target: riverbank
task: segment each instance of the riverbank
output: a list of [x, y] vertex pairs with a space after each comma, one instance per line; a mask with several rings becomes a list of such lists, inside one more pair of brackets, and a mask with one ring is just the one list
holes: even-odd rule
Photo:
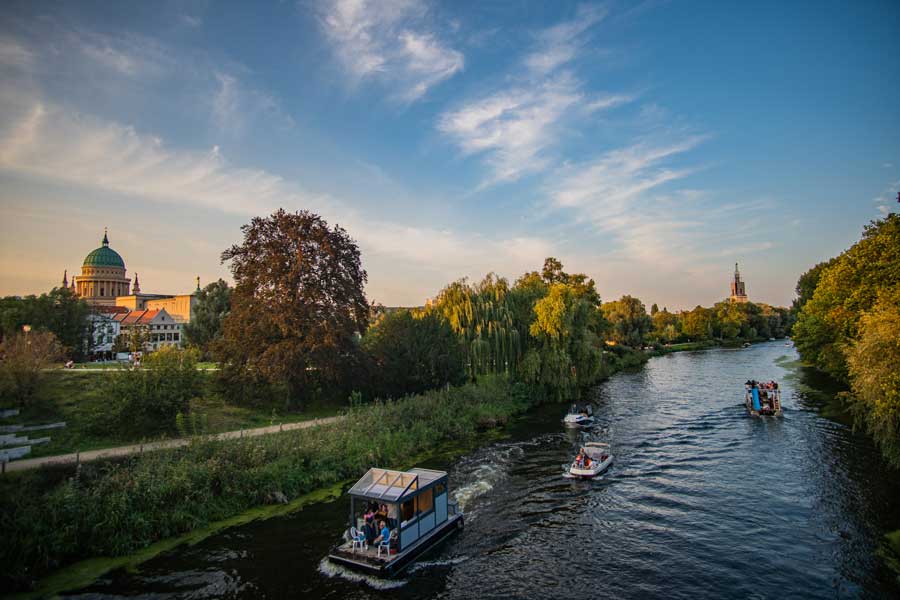
[[282, 503], [355, 476], [373, 464], [399, 465], [430, 451], [435, 451], [448, 441], [471, 439], [479, 433], [505, 425], [512, 416], [522, 413], [537, 401], [526, 388], [502, 378], [485, 378], [478, 383], [350, 409], [341, 423], [257, 438], [222, 441], [199, 439], [186, 448], [159, 451], [125, 459], [84, 465], [77, 471], [70, 468], [7, 474], [0, 482], [0, 521], [5, 539], [0, 554], [5, 589], [28, 590], [42, 577], [59, 567], [94, 556], [126, 556], [153, 544], [223, 520], [260, 505]]

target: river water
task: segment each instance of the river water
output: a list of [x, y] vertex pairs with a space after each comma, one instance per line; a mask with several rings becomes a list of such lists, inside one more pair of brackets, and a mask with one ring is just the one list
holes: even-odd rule
[[[383, 581], [357, 576], [322, 560], [343, 530], [349, 504], [346, 499], [312, 505], [292, 515], [239, 527], [149, 561], [136, 573], [115, 572], [71, 597], [188, 598], [664, 598], [745, 598], [900, 597], [900, 583], [875, 554], [884, 532], [900, 527], [900, 476], [886, 468], [868, 438], [853, 433], [847, 423], [822, 416], [833, 406], [834, 388], [797, 364], [795, 350], [777, 341], [742, 349], [718, 349], [656, 357], [640, 370], [617, 374], [592, 392], [598, 423], [590, 432], [565, 431], [560, 423], [566, 407], [547, 404], [511, 426], [509, 438], [473, 452], [449, 464], [430, 463], [423, 466], [448, 469], [454, 494], [466, 513], [466, 528], [419, 561], [398, 580]], [[579, 481], [563, 478], [565, 467], [583, 440], [609, 441], [616, 463], [601, 480]], [[748, 378], [782, 381], [784, 418], [763, 420], [748, 418], [742, 404], [743, 383]]]

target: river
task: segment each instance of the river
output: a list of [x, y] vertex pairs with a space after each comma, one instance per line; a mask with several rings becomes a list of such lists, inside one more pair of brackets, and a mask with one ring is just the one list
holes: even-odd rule
[[[452, 489], [466, 513], [466, 529], [417, 563], [398, 580], [386, 581], [364, 578], [334, 567], [322, 559], [345, 527], [348, 500], [344, 499], [308, 506], [297, 513], [228, 530], [191, 547], [183, 547], [144, 564], [138, 573], [115, 572], [69, 597], [138, 598], [598, 598], [743, 598], [900, 597], [900, 583], [875, 554], [883, 534], [900, 525], [900, 478], [885, 467], [872, 443], [840, 419], [825, 418], [837, 390], [797, 363], [795, 350], [778, 341], [747, 348], [678, 353], [652, 359], [643, 369], [617, 374], [591, 393], [599, 423], [589, 432], [564, 431], [560, 422], [566, 407], [546, 404], [511, 426], [509, 438], [479, 449], [449, 464], [426, 463], [450, 471]], [[610, 441], [616, 462], [602, 479], [586, 482], [563, 478], [563, 472], [581, 440]], [[743, 382], [750, 378], [782, 381], [784, 418], [776, 420], [749, 419], [742, 404]]]

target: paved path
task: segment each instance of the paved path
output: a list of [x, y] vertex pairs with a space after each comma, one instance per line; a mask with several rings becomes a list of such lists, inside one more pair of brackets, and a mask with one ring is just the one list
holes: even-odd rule
[[[73, 463], [77, 461], [85, 462], [114, 457], [121, 457], [154, 450], [180, 447], [187, 445], [192, 441], [189, 437], [173, 439], [83, 452], [11, 461], [6, 464], [6, 472], [32, 469], [47, 465], [57, 465]], [[344, 417], [338, 416], [303, 421], [244, 430], [226, 432], [210, 436], [217, 440], [256, 436], [323, 425], [337, 422]]]

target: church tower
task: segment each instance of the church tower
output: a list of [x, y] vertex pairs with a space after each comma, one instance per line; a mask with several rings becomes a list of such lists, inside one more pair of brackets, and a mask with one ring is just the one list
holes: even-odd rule
[[735, 264], [734, 279], [731, 283], [731, 290], [730, 301], [733, 302], [744, 303], [749, 301], [747, 295], [746, 296], [745, 283], [741, 280], [737, 262]]

